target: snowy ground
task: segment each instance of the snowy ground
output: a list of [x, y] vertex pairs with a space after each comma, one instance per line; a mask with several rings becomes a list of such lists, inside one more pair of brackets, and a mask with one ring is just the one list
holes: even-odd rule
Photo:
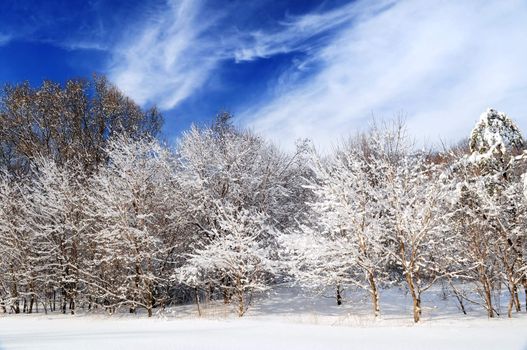
[[470, 307], [468, 316], [460, 315], [453, 300], [443, 300], [438, 293], [430, 293], [425, 302], [423, 322], [417, 325], [412, 323], [410, 306], [407, 296], [395, 289], [384, 293], [383, 316], [374, 320], [369, 313], [368, 304], [359, 297], [350, 300], [342, 307], [337, 307], [332, 299], [320, 297], [310, 298], [291, 291], [282, 291], [272, 296], [250, 311], [246, 317], [240, 319], [234, 316], [229, 309], [221, 304], [210, 304], [204, 308], [204, 317], [197, 319], [195, 305], [182, 306], [157, 314], [151, 320], [142, 315], [116, 315], [112, 317], [90, 314], [72, 315], [12, 315], [0, 316], [0, 349], [188, 349], [354, 349], [488, 349], [527, 350], [527, 313], [514, 314], [513, 319], [502, 318], [489, 321], [477, 307]]

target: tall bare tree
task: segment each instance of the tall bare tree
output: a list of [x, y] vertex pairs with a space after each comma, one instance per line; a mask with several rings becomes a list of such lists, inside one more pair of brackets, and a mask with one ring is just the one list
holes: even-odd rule
[[73, 160], [80, 162], [86, 170], [92, 170], [105, 159], [103, 150], [108, 139], [114, 134], [123, 133], [133, 137], [140, 137], [146, 134], [157, 136], [162, 125], [162, 117], [155, 107], [145, 111], [101, 76], [94, 76], [92, 80], [80, 79], [69, 80], [63, 85], [50, 81], [44, 81], [40, 87], [34, 88], [27, 82], [16, 85], [6, 85], [0, 97], [0, 164], [8, 166], [11, 170], [20, 169], [28, 169], [28, 165], [39, 156], [50, 157], [60, 164]]

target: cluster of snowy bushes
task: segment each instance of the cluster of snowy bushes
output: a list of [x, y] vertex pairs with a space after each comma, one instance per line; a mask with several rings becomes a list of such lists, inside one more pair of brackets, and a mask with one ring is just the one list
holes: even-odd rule
[[458, 148], [439, 153], [417, 151], [407, 139], [403, 125], [377, 126], [339, 146], [329, 155], [319, 155], [308, 142], [301, 142], [293, 154], [283, 152], [251, 132], [234, 128], [224, 114], [212, 126], [186, 130], [174, 150], [147, 136], [113, 135], [104, 147], [103, 162], [88, 172], [78, 161], [58, 162], [48, 155], [32, 158], [29, 171], [23, 176], [3, 169], [0, 179], [0, 311], [33, 313], [40, 307], [48, 311], [74, 312], [77, 308], [106, 310], [111, 313], [122, 307], [132, 311], [144, 307], [151, 316], [153, 309], [192, 299], [199, 303], [202, 297], [236, 304], [239, 316], [245, 313], [255, 293], [271, 288], [273, 284], [287, 280], [306, 288], [332, 289], [340, 305], [343, 288], [361, 287], [371, 295], [373, 313], [380, 314], [382, 289], [397, 284], [404, 285], [412, 296], [416, 323], [421, 316], [421, 295], [439, 280], [446, 281], [460, 303], [479, 303], [492, 318], [495, 314], [494, 295], [506, 287], [510, 293], [509, 313], [521, 310], [520, 291], [527, 288], [527, 180], [524, 176], [527, 160], [523, 138], [514, 123], [502, 113], [489, 109], [481, 118], [469, 138], [470, 151]]

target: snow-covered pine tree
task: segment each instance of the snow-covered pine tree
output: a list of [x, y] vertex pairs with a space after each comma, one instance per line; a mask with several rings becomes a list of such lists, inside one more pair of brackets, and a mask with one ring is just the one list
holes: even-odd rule
[[450, 225], [458, 232], [460, 245], [459, 258], [465, 262], [465, 274], [476, 286], [476, 290], [482, 298], [489, 317], [494, 317], [497, 311], [493, 303], [493, 295], [500, 293], [502, 282], [506, 285], [511, 293], [508, 312], [510, 318], [513, 305], [519, 311], [518, 285], [525, 280], [525, 236], [523, 232], [525, 211], [521, 197], [522, 190], [521, 175], [525, 170], [524, 158], [521, 154], [524, 144], [523, 137], [514, 122], [505, 114], [489, 108], [481, 117], [472, 132], [469, 143], [472, 154], [457, 161], [452, 170], [457, 195], [454, 196], [454, 207]]
[[477, 122], [470, 135], [469, 142], [470, 151], [472, 152], [475, 160], [493, 159], [498, 161], [502, 157], [524, 148], [525, 143], [522, 135], [519, 129], [511, 118], [504, 113], [488, 107], [486, 112], [482, 113], [478, 122]]

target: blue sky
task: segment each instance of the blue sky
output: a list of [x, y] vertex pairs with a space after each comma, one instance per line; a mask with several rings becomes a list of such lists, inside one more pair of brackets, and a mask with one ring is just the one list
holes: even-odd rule
[[372, 115], [380, 119], [404, 115], [412, 135], [419, 142], [453, 142], [468, 134], [481, 113], [489, 106], [507, 112], [527, 133], [527, 2], [519, 0], [474, 1], [434, 0], [279, 1], [264, 0], [84, 1], [50, 0], [46, 1], [2, 0], [0, 4], [0, 83], [28, 80], [36, 86], [44, 79], [63, 81], [70, 77], [89, 76], [95, 72], [105, 74], [122, 90], [143, 106], [157, 105], [166, 117], [165, 136], [173, 140], [193, 122], [208, 122], [220, 108], [235, 113], [237, 124], [251, 128], [289, 150], [297, 138], [309, 137], [322, 148], [328, 148], [339, 139], [366, 127]]

